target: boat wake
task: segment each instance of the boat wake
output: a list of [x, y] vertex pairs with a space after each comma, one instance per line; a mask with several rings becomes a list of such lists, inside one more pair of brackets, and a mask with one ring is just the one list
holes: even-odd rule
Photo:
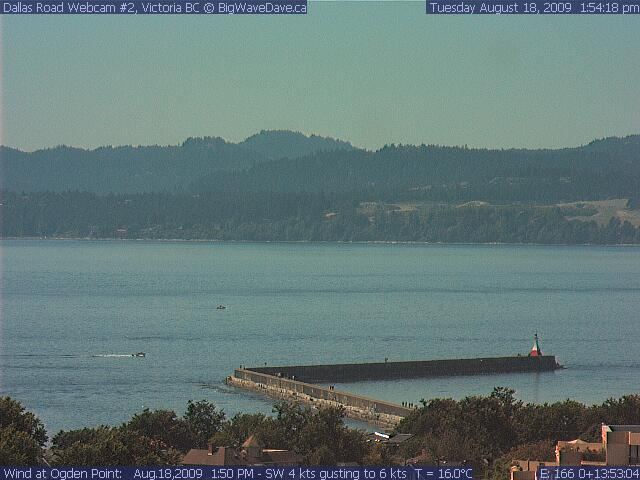
[[123, 358], [140, 357], [144, 357], [147, 355], [143, 352], [136, 352], [138, 353], [128, 354], [97, 354], [91, 355], [92, 357], [105, 358]]
[[143, 352], [136, 352], [138, 353], [124, 354], [91, 354], [93, 355], [81, 354], [0, 354], [0, 358], [13, 358], [11, 357], [20, 358], [88, 358], [123, 358], [140, 357], [144, 357], [147, 355]]

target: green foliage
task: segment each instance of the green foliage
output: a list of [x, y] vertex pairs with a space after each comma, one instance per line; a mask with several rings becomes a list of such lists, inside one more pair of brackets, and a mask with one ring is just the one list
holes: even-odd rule
[[277, 430], [277, 426], [272, 418], [259, 413], [253, 414], [248, 414], [238, 413], [230, 419], [222, 424], [221, 428], [217, 433], [212, 436], [211, 441], [215, 446], [223, 446], [238, 447], [252, 434], [263, 443], [273, 448], [284, 448], [282, 439]]
[[42, 448], [47, 440], [46, 432], [43, 424], [34, 414], [25, 410], [21, 403], [7, 396], [0, 397], [0, 465], [37, 465], [44, 454]]
[[[134, 415], [131, 420], [123, 425], [123, 429], [157, 441], [165, 448], [172, 447], [184, 452], [188, 451], [199, 440], [190, 428], [188, 421], [177, 417], [175, 412], [168, 410], [153, 410], [145, 409], [140, 413]], [[202, 429], [206, 430], [210, 425], [204, 425]]]
[[59, 450], [70, 447], [76, 443], [87, 444], [95, 442], [99, 439], [104, 437], [114, 428], [104, 425], [93, 428], [84, 428], [75, 430], [58, 432], [52, 439], [52, 448]]
[[167, 465], [178, 464], [181, 457], [179, 452], [157, 440], [140, 434], [135, 430], [124, 427], [113, 427], [102, 426], [92, 429], [85, 428], [80, 430], [59, 433], [54, 437], [51, 452], [52, 456], [51, 460], [54, 465], [72, 466], [157, 465]]
[[47, 440], [46, 432], [43, 424], [33, 413], [26, 411], [19, 401], [14, 400], [7, 396], [0, 397], [0, 430], [11, 426], [17, 431], [24, 432], [35, 440], [39, 446], [44, 446]]
[[423, 407], [413, 412], [398, 425], [397, 430], [401, 432], [412, 433], [424, 438], [422, 445], [413, 443], [413, 454], [417, 453], [418, 447], [424, 448], [433, 460], [441, 459], [461, 461], [465, 460], [480, 466], [485, 461], [490, 461], [511, 447], [517, 440], [514, 421], [514, 413], [521, 408], [521, 403], [515, 400], [512, 389], [497, 388], [489, 397], [471, 396], [458, 401], [450, 399], [435, 399], [423, 403]]
[[380, 201], [372, 202], [364, 193], [342, 194], [306, 193], [258, 193], [236, 192], [193, 195], [178, 194], [98, 195], [75, 192], [20, 195], [8, 192], [3, 196], [1, 237], [24, 237], [37, 236], [111, 238], [120, 235], [117, 229], [126, 228], [126, 238], [167, 238], [272, 241], [398, 241], [468, 243], [608, 244], [640, 243], [640, 230], [629, 223], [614, 219], [606, 225], [598, 225], [593, 221], [567, 220], [560, 207], [523, 205], [489, 206], [440, 204], [436, 203], [422, 204], [411, 211], [399, 211]]
[[316, 412], [303, 406], [280, 403], [274, 407], [275, 417], [270, 417], [260, 414], [237, 414], [228, 420], [209, 401], [188, 402], [186, 414], [179, 419], [174, 412], [166, 410], [145, 410], [133, 416], [131, 420], [119, 427], [103, 426], [59, 433], [53, 438], [52, 447], [53, 462], [58, 465], [117, 465], [174, 464], [179, 461], [180, 454], [195, 446], [205, 446], [208, 440], [217, 446], [240, 446], [249, 435], [254, 435], [265, 445], [271, 448], [292, 449], [302, 454], [309, 463], [316, 464], [363, 460], [369, 451], [363, 432], [347, 428], [344, 424], [344, 410], [340, 408], [322, 408]]
[[532, 404], [518, 410], [515, 416], [515, 421], [521, 442], [530, 443], [546, 439], [561, 440], [573, 440], [584, 434], [593, 424], [601, 424], [594, 416], [597, 412], [594, 407], [587, 407], [581, 403], [570, 400], [566, 401], [540, 405]]
[[276, 426], [279, 436], [284, 442], [285, 448], [291, 449], [295, 449], [301, 452], [308, 449], [303, 447], [298, 444], [299, 440], [304, 434], [306, 426], [310, 423], [312, 415], [312, 410], [299, 404], [284, 402], [285, 401], [275, 404], [273, 410], [276, 415]]
[[586, 441], [600, 441], [600, 424], [640, 424], [640, 395], [630, 395], [617, 399], [610, 399], [599, 405], [589, 406], [570, 400], [548, 404], [525, 404], [515, 399], [513, 389], [496, 388], [489, 397], [470, 396], [458, 401], [450, 399], [435, 399], [423, 402], [423, 406], [413, 412], [397, 426], [397, 432], [412, 433], [417, 436], [400, 449], [405, 456], [414, 456], [422, 451], [432, 462], [439, 459], [456, 460], [466, 460], [485, 473], [492, 469], [492, 478], [506, 478], [511, 459], [549, 459], [556, 441], [580, 438]]
[[603, 422], [611, 424], [640, 424], [640, 395], [626, 395], [618, 399], [611, 398], [605, 401], [597, 410], [598, 417], [603, 419]]
[[[348, 428], [344, 423], [344, 408], [331, 407], [314, 410], [301, 405], [282, 402], [274, 405], [274, 417], [257, 414], [237, 414], [228, 419], [208, 401], [189, 402], [183, 418], [168, 410], [145, 410], [133, 416], [129, 422], [117, 427], [103, 426], [60, 432], [53, 437], [49, 458], [52, 465], [170, 465], [179, 463], [182, 453], [197, 445], [203, 446], [210, 434], [212, 442], [218, 446], [240, 446], [252, 433], [267, 447], [294, 450], [303, 455], [306, 463], [314, 465], [329, 465], [341, 462], [357, 462], [363, 464], [400, 464], [407, 458], [420, 455], [425, 462], [450, 461], [465, 461], [482, 473], [498, 480], [505, 479], [512, 459], [550, 460], [556, 441], [580, 438], [589, 441], [599, 440], [601, 423], [616, 424], [640, 424], [640, 395], [629, 395], [591, 406], [570, 400], [548, 404], [526, 404], [516, 399], [512, 389], [498, 387], [488, 396], [470, 396], [457, 401], [452, 399], [434, 399], [422, 402], [422, 407], [411, 412], [397, 427], [398, 432], [415, 434], [413, 438], [403, 444], [398, 451], [392, 451], [381, 445], [371, 445], [362, 431]], [[46, 433], [40, 421], [14, 400], [6, 397], [0, 399], [0, 464], [36, 465], [43, 454], [40, 442], [46, 441]]]
[[390, 450], [386, 445], [379, 444], [368, 445], [368, 451], [362, 462], [363, 465], [391, 466], [392, 465], [404, 465], [404, 460], [408, 456], [401, 456], [401, 459], [394, 455], [398, 453]]
[[444, 461], [451, 462], [463, 462], [472, 466], [478, 471], [482, 471], [484, 466], [483, 460], [491, 457], [489, 441], [478, 442], [477, 438], [469, 437], [465, 432], [458, 430], [447, 430], [443, 435], [424, 439], [424, 444], [423, 449], [426, 454], [425, 460], [429, 463], [434, 464]]
[[344, 425], [345, 412], [343, 407], [322, 407], [315, 413], [311, 413], [306, 417], [306, 421], [296, 433], [292, 435], [295, 449], [305, 457], [305, 461], [311, 465], [331, 465], [340, 462], [361, 462], [368, 452], [368, 447], [362, 432], [350, 429]]
[[400, 463], [403, 459], [421, 454], [423, 460], [435, 462], [441, 460], [465, 461], [481, 471], [491, 470], [498, 479], [504, 477], [511, 460], [517, 457], [544, 459], [548, 457], [549, 447], [559, 440], [571, 440], [579, 437], [588, 440], [598, 439], [600, 423], [640, 424], [640, 396], [630, 395], [589, 407], [571, 400], [549, 404], [525, 404], [515, 399], [513, 390], [497, 387], [488, 397], [472, 396], [458, 401], [450, 399], [435, 399], [423, 402], [422, 408], [416, 409], [398, 425], [397, 431], [415, 434], [414, 438], [401, 447], [399, 457], [382, 447], [368, 444], [363, 432], [347, 428], [344, 424], [344, 409], [332, 407], [314, 411], [301, 405], [282, 402], [274, 406], [274, 417], [257, 414], [237, 414], [228, 420], [207, 401], [189, 402], [184, 418], [178, 418], [174, 412], [163, 410], [145, 410], [120, 427], [101, 427], [59, 433], [54, 437], [52, 448], [54, 463], [61, 465], [116, 465], [173, 464], [179, 461], [179, 451], [184, 451], [212, 433], [211, 441], [218, 446], [240, 446], [251, 433], [271, 448], [291, 449], [301, 453], [309, 464], [332, 464], [351, 461], [374, 464]]
[[183, 417], [194, 438], [194, 442], [193, 447], [202, 448], [206, 447], [209, 439], [221, 429], [225, 416], [224, 411], [218, 411], [215, 405], [205, 400], [195, 402], [189, 400], [187, 406], [186, 412]]
[[42, 449], [36, 440], [26, 432], [17, 429], [13, 426], [0, 428], [0, 465], [30, 466], [37, 465], [42, 455]]
[[70, 431], [61, 431], [52, 439], [52, 461], [59, 465], [167, 465], [178, 464], [182, 455], [190, 448], [206, 446], [209, 437], [219, 431], [224, 420], [224, 413], [217, 410], [215, 406], [205, 400], [188, 402], [186, 412], [183, 418], [179, 418], [174, 411], [166, 410], [145, 410], [133, 416], [131, 420], [118, 427], [103, 426]]
[[344, 409], [335, 407], [321, 408], [316, 412], [302, 405], [283, 402], [274, 405], [275, 417], [269, 417], [259, 414], [237, 414], [226, 422], [218, 433], [213, 436], [212, 443], [218, 446], [240, 446], [252, 433], [267, 447], [294, 450], [303, 455], [307, 463], [313, 465], [330, 465], [339, 462], [362, 462], [369, 453], [369, 447], [363, 432], [347, 428], [344, 423]]

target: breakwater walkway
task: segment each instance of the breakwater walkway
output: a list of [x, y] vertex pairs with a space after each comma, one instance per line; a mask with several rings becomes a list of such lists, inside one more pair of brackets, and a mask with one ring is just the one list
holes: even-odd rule
[[315, 406], [330, 405], [340, 405], [345, 407], [347, 416], [386, 428], [392, 428], [413, 409], [394, 403], [370, 398], [317, 385], [319, 383], [347, 383], [351, 382], [447, 376], [550, 371], [560, 368], [554, 356], [515, 356], [486, 358], [416, 361], [293, 366], [239, 368], [226, 380], [228, 384], [241, 388], [261, 393], [271, 397]]
[[348, 417], [386, 428], [393, 428], [399, 421], [410, 413], [412, 409], [390, 402], [370, 398], [321, 386], [261, 373], [246, 369], [236, 369], [233, 376], [227, 377], [227, 384], [262, 394], [274, 398], [281, 399], [291, 402], [299, 402], [313, 407], [330, 406], [343, 406]]

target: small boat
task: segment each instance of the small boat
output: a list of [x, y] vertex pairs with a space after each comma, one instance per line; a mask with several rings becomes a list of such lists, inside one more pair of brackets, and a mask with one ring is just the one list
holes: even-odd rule
[[134, 357], [144, 357], [146, 356], [145, 352], [138, 352], [131, 355]]
[[217, 306], [216, 309], [218, 310], [222, 310], [226, 309], [226, 306], [221, 304]]

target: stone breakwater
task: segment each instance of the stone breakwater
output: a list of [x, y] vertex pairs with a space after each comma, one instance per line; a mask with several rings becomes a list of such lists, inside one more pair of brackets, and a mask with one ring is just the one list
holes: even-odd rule
[[341, 364], [253, 367], [246, 370], [293, 379], [313, 384], [320, 383], [345, 383], [361, 381], [373, 381], [428, 377], [467, 375], [481, 375], [485, 374], [551, 371], [560, 368], [556, 361], [555, 356], [521, 356], [455, 359], [414, 361], [380, 362]]
[[317, 385], [317, 383], [343, 383], [363, 381], [460, 375], [474, 375], [504, 373], [518, 373], [550, 371], [561, 368], [557, 363], [554, 356], [517, 356], [487, 358], [371, 363], [241, 368], [235, 370], [233, 376], [227, 377], [226, 382], [230, 385], [264, 394], [270, 397], [315, 406], [343, 406], [348, 417], [386, 428], [392, 428], [403, 418], [411, 413], [414, 409], [390, 402], [370, 398]]
[[300, 403], [313, 407], [329, 406], [338, 407], [344, 407], [346, 416], [350, 418], [358, 420], [387, 429], [391, 429], [403, 418], [410, 413], [412, 409], [388, 402], [378, 400], [292, 380], [279, 378], [253, 372], [246, 370], [239, 369], [234, 372], [234, 376], [227, 377], [226, 383], [233, 386], [265, 395], [271, 398]]

